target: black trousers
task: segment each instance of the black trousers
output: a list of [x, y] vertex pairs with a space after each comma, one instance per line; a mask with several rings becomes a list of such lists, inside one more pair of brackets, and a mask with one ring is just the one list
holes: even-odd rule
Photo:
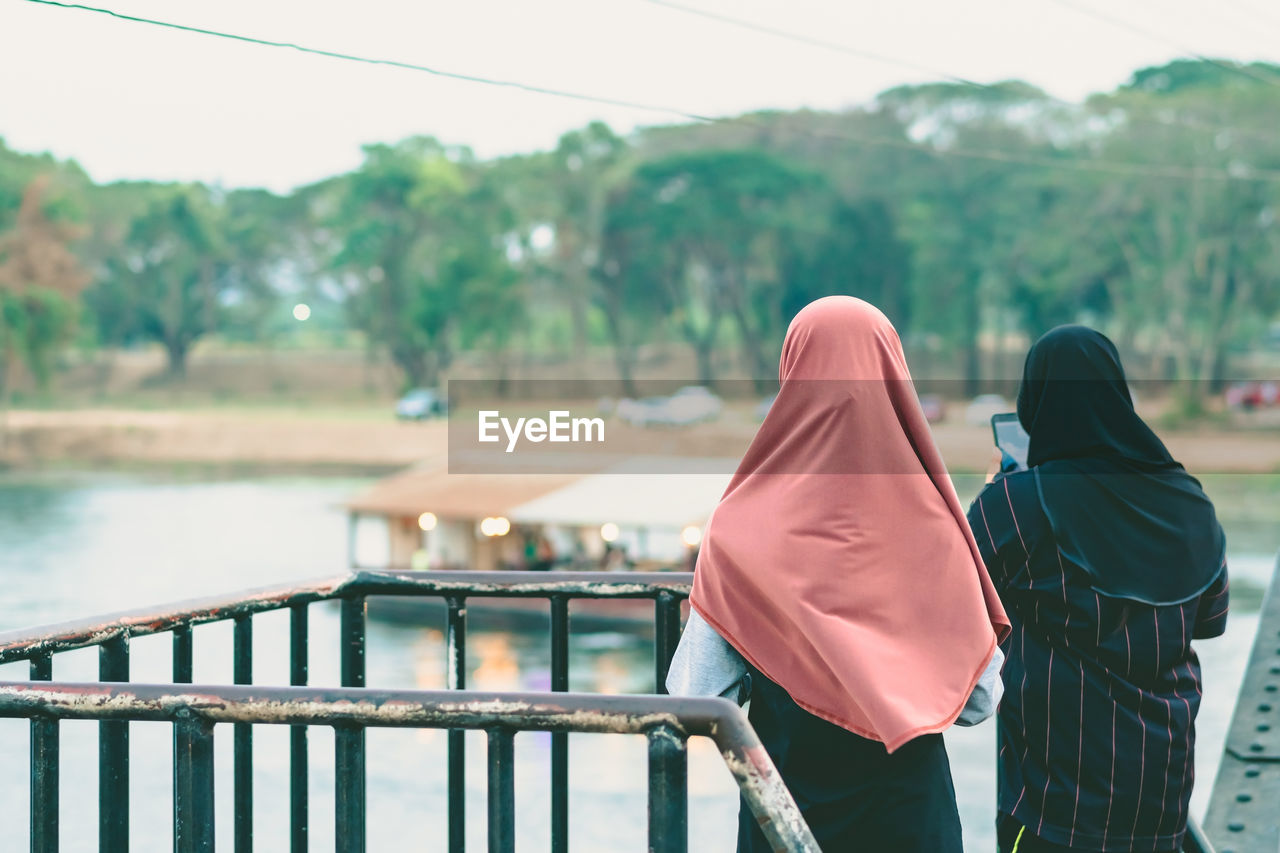
[[[941, 734], [919, 736], [890, 755], [882, 744], [855, 734], [800, 709], [784, 690], [751, 667], [752, 687], [749, 719], [779, 771], [824, 853], [864, 852], [875, 853], [963, 853], [961, 829], [949, 764]], [[745, 801], [739, 809], [738, 853], [762, 853], [771, 849]]]

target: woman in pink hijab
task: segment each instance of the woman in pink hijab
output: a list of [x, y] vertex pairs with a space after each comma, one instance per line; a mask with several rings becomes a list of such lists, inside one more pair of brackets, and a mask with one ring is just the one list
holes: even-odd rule
[[[752, 677], [750, 719], [824, 850], [961, 852], [960, 826], [942, 732], [956, 721], [1009, 626], [916, 397], [897, 333], [880, 310], [853, 297], [833, 296], [813, 302], [796, 315], [785, 336], [780, 366], [781, 390], [706, 528], [690, 600], [693, 610], [747, 660]], [[741, 810], [738, 851], [768, 850], [767, 842], [748, 809]]]

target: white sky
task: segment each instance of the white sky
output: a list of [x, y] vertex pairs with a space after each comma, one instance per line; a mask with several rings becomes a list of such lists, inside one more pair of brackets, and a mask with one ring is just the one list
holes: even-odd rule
[[[428, 133], [486, 156], [551, 147], [562, 132], [601, 118], [619, 130], [677, 120], [667, 115], [594, 105], [173, 31], [19, 0], [0, 0], [0, 135], [11, 148], [76, 158], [98, 182], [119, 179], [191, 180], [283, 190], [357, 166], [362, 144]], [[891, 85], [930, 80], [928, 75], [758, 34], [638, 0], [218, 0], [100, 0], [115, 11], [235, 33], [717, 115], [762, 108], [839, 108], [864, 102]], [[1166, 62], [1179, 54], [1173, 47], [1042, 0], [686, 0], [690, 5], [898, 58], [987, 83], [1017, 76], [1069, 100], [1114, 87], [1138, 67]], [[1271, 0], [1128, 0], [1124, 4], [1071, 0], [1125, 19], [1155, 34], [1204, 54], [1247, 61], [1280, 57], [1280, 13]]]

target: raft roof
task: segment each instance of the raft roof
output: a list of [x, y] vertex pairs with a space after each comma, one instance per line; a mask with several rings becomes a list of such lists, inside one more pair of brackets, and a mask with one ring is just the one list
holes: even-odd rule
[[678, 459], [667, 457], [659, 459], [634, 458], [597, 473], [482, 473], [449, 473], [444, 464], [411, 469], [381, 480], [345, 504], [350, 512], [412, 518], [428, 510], [444, 520], [476, 520], [490, 516], [505, 516], [514, 523], [589, 526], [611, 522], [632, 527], [673, 528], [703, 524], [728, 486], [736, 460], [700, 458]]
[[492, 516], [508, 516], [515, 507], [580, 479], [580, 474], [504, 474], [448, 473], [447, 465], [410, 469], [379, 481], [346, 503], [349, 512], [413, 518], [429, 510], [444, 520], [474, 520]]

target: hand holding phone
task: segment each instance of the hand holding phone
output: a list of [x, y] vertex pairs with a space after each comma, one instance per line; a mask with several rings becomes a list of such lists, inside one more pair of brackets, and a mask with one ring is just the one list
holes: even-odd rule
[[984, 482], [988, 484], [992, 483], [997, 475], [1003, 472], [1006, 455], [998, 448], [992, 447], [992, 457], [987, 469]]
[[995, 445], [1002, 454], [1000, 472], [1005, 473], [1027, 469], [1027, 455], [1029, 447], [1029, 436], [1021, 425], [1015, 413], [1002, 413], [991, 416], [991, 421]]

